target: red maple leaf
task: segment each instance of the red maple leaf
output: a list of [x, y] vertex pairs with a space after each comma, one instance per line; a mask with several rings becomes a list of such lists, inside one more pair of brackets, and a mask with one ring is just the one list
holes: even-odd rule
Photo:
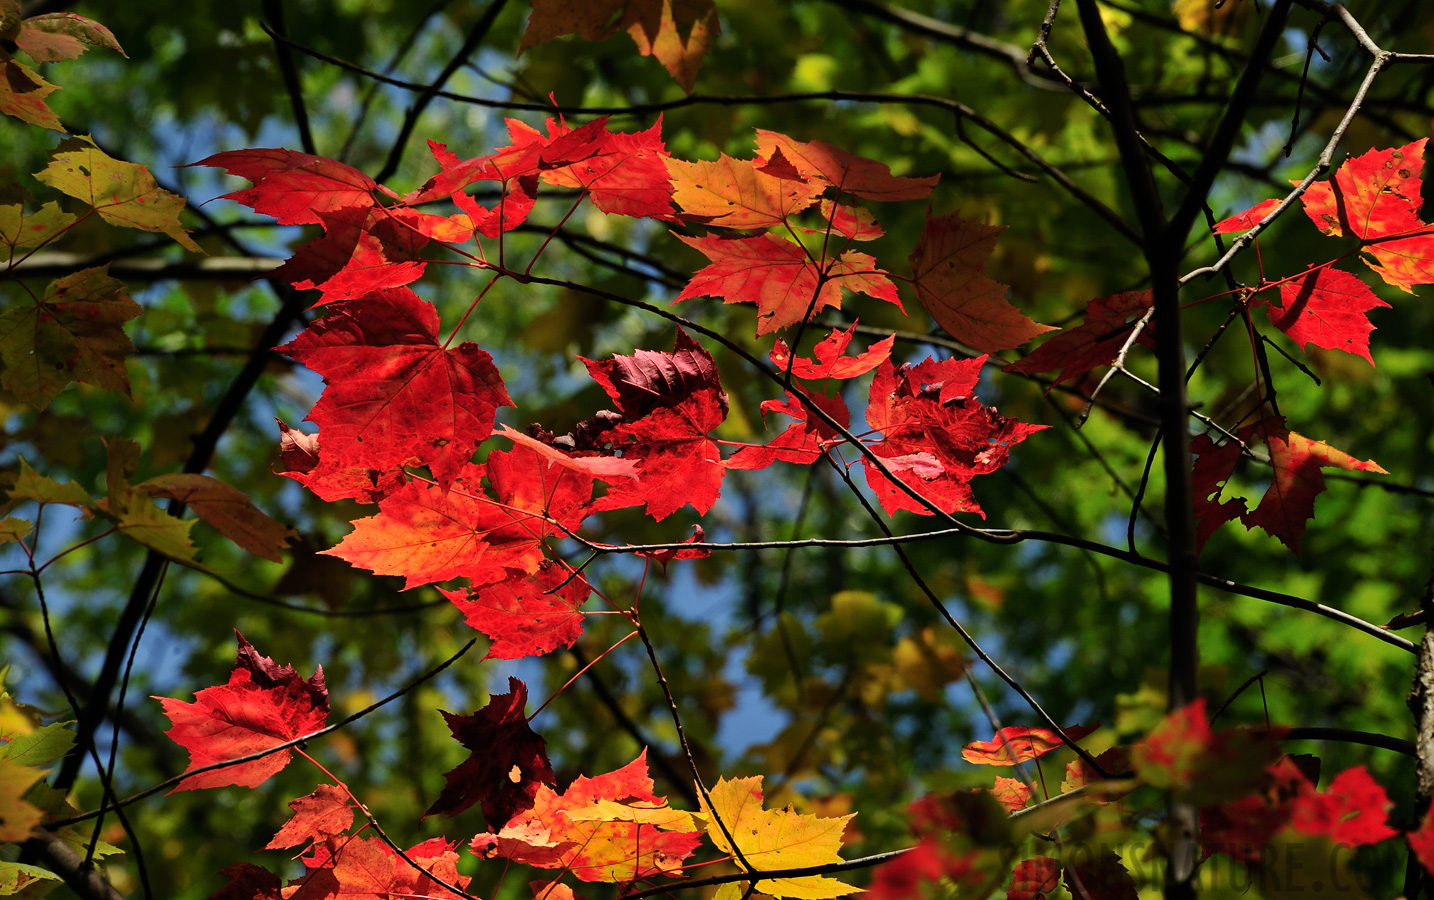
[[644, 751], [635, 761], [616, 771], [590, 778], [578, 776], [561, 794], [543, 785], [537, 791], [532, 808], [510, 820], [498, 833], [477, 834], [469, 846], [479, 857], [500, 857], [543, 868], [569, 869], [579, 880], [627, 883], [659, 875], [680, 876], [682, 862], [701, 842], [690, 815], [666, 808], [666, 799], [653, 794]]
[[865, 351], [855, 356], [842, 356], [851, 341], [858, 323], [854, 322], [846, 331], [834, 329], [813, 348], [814, 359], [802, 357], [791, 359], [791, 352], [783, 340], [778, 339], [768, 358], [781, 372], [789, 369], [794, 376], [805, 380], [844, 379], [853, 378], [872, 370], [889, 358], [894, 345], [895, 334], [873, 344]]
[[376, 503], [403, 485], [404, 473], [397, 469], [383, 471], [357, 466], [339, 468], [330, 466], [315, 472], [320, 463], [318, 434], [307, 434], [290, 426], [276, 418], [280, 431], [280, 455], [284, 469], [279, 472], [307, 487], [321, 499], [327, 502], [351, 498], [361, 503]]
[[683, 220], [708, 226], [742, 229], [764, 228], [779, 224], [812, 205], [825, 187], [776, 177], [759, 169], [752, 161], [734, 159], [721, 153], [718, 160], [689, 162], [668, 158], [666, 163], [674, 188], [674, 198], [681, 209]]
[[1253, 228], [1280, 203], [1280, 199], [1276, 198], [1263, 201], [1240, 213], [1231, 216], [1217, 223], [1212, 229], [1212, 233], [1234, 233], [1247, 231]]
[[320, 213], [326, 235], [298, 248], [291, 259], [273, 272], [272, 276], [290, 282], [297, 288], [319, 290], [322, 295], [312, 306], [350, 299], [411, 283], [422, 276], [426, 264], [417, 255], [428, 242], [428, 238], [403, 222], [402, 216], [413, 211], [397, 209], [351, 207]]
[[449, 483], [469, 460], [476, 446], [491, 434], [496, 407], [513, 405], [490, 355], [468, 341], [450, 347], [439, 342], [439, 317], [435, 308], [406, 288], [396, 288], [345, 302], [278, 349], [323, 376], [327, 388], [307, 419], [319, 425], [322, 444], [319, 465], [307, 475], [319, 481], [351, 467], [389, 471], [409, 465], [427, 465], [441, 483]]
[[983, 352], [1014, 348], [1053, 328], [1033, 322], [1005, 299], [1008, 287], [985, 276], [984, 270], [1003, 226], [988, 226], [955, 214], [932, 218], [928, 212], [922, 235], [910, 257], [917, 297], [932, 318], [952, 337]]
[[[522, 224], [535, 204], [542, 150], [548, 146], [548, 139], [519, 120], [506, 120], [512, 140], [511, 144], [488, 155], [466, 160], [460, 159], [439, 142], [429, 141], [429, 147], [442, 169], [421, 187], [403, 198], [406, 204], [415, 205], [449, 197], [468, 218], [476, 231], [491, 239]], [[479, 181], [495, 181], [501, 186], [502, 196], [493, 208], [484, 207], [462, 189]]]
[[704, 515], [718, 498], [725, 469], [718, 446], [706, 436], [726, 418], [728, 406], [711, 356], [695, 341], [679, 329], [673, 353], [638, 349], [632, 356], [618, 355], [602, 363], [584, 359], [589, 371], [616, 404], [624, 420], [604, 430], [603, 439], [625, 459], [638, 462], [638, 480], [616, 482], [594, 506], [594, 512], [643, 505], [654, 519], [661, 520], [687, 504]]
[[[238, 652], [236, 666], [226, 684], [199, 690], [193, 703], [157, 696], [172, 724], [165, 734], [189, 752], [190, 763], [185, 772], [255, 753], [323, 729], [328, 712], [328, 693], [320, 666], [307, 682], [290, 666], [281, 666], [259, 653], [237, 630]], [[293, 753], [288, 748], [252, 761], [195, 775], [180, 782], [171, 792], [232, 785], [255, 787], [286, 766]]]
[[[464, 577], [476, 585], [489, 584], [512, 577], [508, 569], [536, 573], [543, 558], [543, 540], [575, 532], [589, 510], [593, 486], [592, 477], [554, 465], [524, 445], [509, 452], [490, 452], [486, 464], [466, 466], [447, 489], [425, 481], [411, 481], [379, 501], [379, 514], [353, 521], [354, 529], [338, 546], [324, 552], [380, 574], [402, 575], [408, 580], [404, 589]], [[486, 476], [492, 493], [484, 491], [480, 481]]]
[[[889, 360], [881, 364], [871, 384], [867, 423], [885, 436], [869, 448], [891, 467], [906, 468], [909, 475], [895, 474], [944, 512], [973, 512], [984, 516], [968, 484], [973, 477], [998, 470], [1007, 460], [1012, 446], [1048, 426], [1027, 424], [1003, 417], [971, 396], [986, 356], [968, 360], [926, 361], [914, 367], [906, 363], [894, 368]], [[928, 515], [930, 511], [890, 481], [879, 469], [863, 459], [867, 480], [889, 516], [901, 509]], [[921, 463], [915, 468], [900, 466], [903, 459]], [[929, 468], [933, 461], [939, 465], [939, 472]]]
[[464, 615], [466, 623], [490, 637], [492, 643], [485, 658], [512, 659], [543, 655], [561, 647], [570, 647], [582, 633], [583, 614], [579, 610], [591, 594], [591, 587], [578, 573], [550, 560], [543, 560], [534, 576], [516, 571], [506, 580], [470, 591], [442, 591]]
[[[1007, 726], [997, 732], [992, 740], [972, 742], [963, 748], [962, 757], [968, 762], [985, 765], [1008, 766], [1038, 758], [1048, 753], [1066, 746], [1058, 734], [1049, 729], [1037, 727]], [[1070, 726], [1063, 729], [1071, 740], [1079, 741], [1100, 727], [1100, 722], [1087, 726]]]
[[[773, 400], [765, 401], [761, 405], [764, 421], [769, 413], [781, 413], [796, 420], [784, 432], [765, 445], [742, 448], [726, 460], [726, 467], [736, 469], [759, 469], [767, 467], [778, 461], [806, 465], [816, 462], [824, 454], [823, 442], [832, 440], [838, 434], [816, 415], [809, 418], [809, 409], [794, 394], [789, 392], [785, 403]], [[823, 410], [844, 428], [850, 424], [850, 413], [840, 395], [830, 396], [803, 392], [803, 396]]]
[[779, 151], [788, 166], [801, 172], [807, 179], [835, 187], [838, 191], [877, 201], [895, 201], [920, 199], [928, 196], [939, 180], [939, 176], [917, 177], [894, 176], [886, 164], [860, 157], [821, 141], [801, 142], [776, 132], [757, 129], [757, 147], [760, 155], [773, 161]]
[[541, 153], [542, 180], [550, 185], [584, 189], [599, 209], [606, 213], [636, 217], [669, 218], [673, 212], [671, 201], [673, 190], [666, 164], [668, 154], [660, 136], [661, 118], [648, 130], [631, 134], [608, 131], [605, 117], [571, 130], [562, 121], [548, 120], [549, 144]]
[[1324, 267], [1284, 281], [1278, 286], [1283, 308], [1270, 305], [1267, 310], [1270, 321], [1303, 348], [1312, 343], [1326, 349], [1340, 350], [1359, 356], [1374, 365], [1369, 349], [1369, 335], [1374, 329], [1367, 316], [1369, 309], [1391, 306], [1376, 296], [1364, 282], [1347, 272]]
[[808, 319], [825, 308], [841, 308], [842, 288], [882, 299], [901, 307], [894, 284], [869, 255], [850, 250], [832, 259], [816, 260], [799, 244], [767, 234], [750, 237], [676, 237], [706, 255], [713, 262], [699, 271], [672, 303], [698, 296], [721, 297], [726, 304], [750, 302], [758, 306], [758, 336]]
[[224, 168], [229, 174], [245, 178], [253, 183], [253, 187], [224, 195], [222, 199], [230, 199], [252, 208], [255, 212], [273, 216], [283, 225], [322, 224], [323, 214], [342, 209], [365, 209], [375, 204], [373, 192], [382, 189], [364, 173], [342, 163], [322, 157], [283, 149], [260, 148], [223, 152], [189, 165]]
[[1430, 809], [1426, 811], [1424, 816], [1418, 828], [1405, 836], [1411, 850], [1427, 872], [1434, 874], [1434, 801], [1431, 801]]
[[[1057, 334], [1024, 358], [1006, 366], [1004, 371], [1027, 374], [1060, 370], [1059, 376], [1047, 387], [1047, 392], [1065, 381], [1082, 376], [1097, 367], [1112, 364], [1132, 333], [1134, 326], [1153, 305], [1153, 294], [1148, 289], [1121, 293], [1091, 300], [1088, 304], [1082, 324]], [[1147, 323], [1137, 338], [1138, 343], [1151, 348], [1155, 346], [1153, 323]]]
[[1019, 861], [1013, 869], [1010, 884], [1006, 892], [1007, 900], [1042, 900], [1058, 889], [1061, 871], [1061, 863], [1052, 857], [1038, 856]]
[[1331, 180], [1312, 183], [1301, 197], [1304, 210], [1317, 227], [1324, 233], [1335, 236], [1349, 234], [1364, 240], [1405, 230], [1411, 218], [1417, 218], [1422, 188], [1421, 173], [1425, 140], [1421, 138], [1403, 147], [1384, 150], [1372, 149], [1359, 157], [1345, 160]]
[[400, 857], [380, 838], [340, 836], [328, 839], [326, 864], [311, 869], [305, 876], [290, 883], [283, 891], [284, 900], [328, 900], [332, 898], [387, 900], [400, 897], [427, 898], [434, 900], [460, 900], [460, 896], [441, 886], [429, 873], [461, 889], [467, 886], [470, 877], [458, 874], [456, 846], [440, 838], [432, 838], [405, 851], [418, 869]]
[[293, 800], [288, 804], [295, 813], [263, 849], [279, 849], [315, 843], [324, 843], [329, 837], [345, 833], [353, 824], [354, 808], [349, 792], [343, 786], [319, 784], [313, 793]]
[[1375, 260], [1366, 262], [1388, 283], [1410, 292], [1414, 285], [1434, 282], [1434, 229], [1418, 216], [1422, 205], [1420, 173], [1426, 139], [1419, 139], [1403, 147], [1370, 151], [1341, 165], [1331, 181], [1313, 183], [1301, 197], [1306, 213], [1319, 229], [1328, 235], [1351, 235], [1363, 241], [1362, 250]]
[[527, 690], [523, 681], [509, 677], [509, 693], [494, 695], [482, 710], [466, 716], [443, 712], [453, 737], [472, 753], [468, 759], [445, 775], [446, 786], [424, 815], [455, 816], [478, 802], [491, 828], [499, 828], [514, 816], [531, 808], [540, 785], [555, 783], [544, 740], [530, 729], [525, 713]]
[[1236, 437], [1245, 444], [1264, 443], [1275, 475], [1255, 510], [1247, 511], [1243, 500], [1236, 498], [1220, 501], [1222, 486], [1230, 477], [1241, 454], [1239, 445], [1231, 441], [1217, 449], [1207, 435], [1191, 441], [1192, 452], [1198, 454], [1192, 479], [1198, 523], [1197, 539], [1202, 541], [1224, 522], [1239, 517], [1248, 528], [1260, 527], [1298, 554], [1307, 522], [1314, 517], [1314, 501], [1326, 486], [1320, 469], [1331, 468], [1387, 474], [1374, 460], [1361, 461], [1325, 443], [1312, 440], [1287, 429], [1281, 416], [1267, 416], [1236, 431]]

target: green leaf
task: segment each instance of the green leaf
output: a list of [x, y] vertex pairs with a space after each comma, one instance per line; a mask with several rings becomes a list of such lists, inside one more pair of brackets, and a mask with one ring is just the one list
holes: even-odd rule
[[0, 862], [0, 896], [14, 896], [29, 900], [40, 897], [62, 882], [60, 876], [37, 866], [12, 862]]
[[19, 306], [0, 315], [0, 361], [5, 365], [0, 384], [37, 409], [45, 409], [71, 380], [86, 383], [129, 396], [129, 384], [124, 359], [134, 348], [121, 326], [142, 311], [129, 297], [122, 283], [108, 276], [106, 266], [82, 270], [51, 283], [39, 304]]
[[74, 741], [74, 733], [62, 724], [54, 723], [28, 733], [13, 736], [0, 746], [0, 760], [35, 767], [44, 767], [59, 759], [68, 752]]
[[31, 532], [33, 525], [30, 521], [14, 517], [7, 517], [0, 521], [0, 543], [19, 542]]
[[141, 165], [114, 159], [98, 148], [88, 136], [76, 136], [64, 140], [52, 154], [50, 165], [35, 175], [40, 181], [91, 205], [105, 221], [115, 225], [168, 235], [188, 250], [199, 253], [203, 252], [180, 225], [179, 215], [185, 205], [184, 199], [159, 187], [149, 170]]
[[198, 565], [195, 556], [196, 550], [189, 539], [189, 533], [195, 521], [176, 518], [149, 502], [140, 502], [121, 514], [104, 514], [115, 523], [120, 533], [151, 549], [179, 562], [189, 565]]
[[0, 244], [10, 248], [12, 261], [17, 250], [44, 246], [76, 221], [77, 217], [61, 210], [57, 202], [52, 201], [43, 205], [38, 211], [26, 213], [22, 204], [11, 204], [0, 206]]
[[9, 497], [13, 500], [29, 500], [44, 503], [56, 503], [90, 509], [94, 507], [94, 502], [85, 490], [73, 482], [60, 483], [37, 473], [22, 456], [19, 460], [20, 472], [15, 484], [9, 491]]

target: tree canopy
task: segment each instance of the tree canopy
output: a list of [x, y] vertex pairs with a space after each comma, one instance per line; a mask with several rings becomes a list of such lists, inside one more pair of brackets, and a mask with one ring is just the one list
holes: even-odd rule
[[1434, 102], [1434, 19], [1427, 4], [1271, 0], [539, 1], [96, 5], [0, 0], [0, 234], [7, 252], [0, 311], [5, 689], [0, 718], [0, 894], [69, 890], [82, 897], [458, 896], [627, 896], [686, 877], [685, 896], [824, 898], [865, 886], [881, 897], [989, 891], [1020, 897], [1299, 893], [1271, 872], [1352, 872], [1342, 897], [1430, 891], [1434, 729], [1427, 650], [1433, 317], [1423, 301], [1434, 275], [1421, 173]]

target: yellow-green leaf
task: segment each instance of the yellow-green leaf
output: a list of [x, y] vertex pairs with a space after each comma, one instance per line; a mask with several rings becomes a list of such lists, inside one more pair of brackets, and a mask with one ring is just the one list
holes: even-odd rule
[[[732, 854], [738, 865], [748, 871], [758, 872], [840, 863], [841, 836], [852, 815], [824, 818], [799, 814], [790, 808], [783, 810], [763, 809], [762, 776], [730, 780], [722, 779], [710, 790], [711, 807], [703, 800], [703, 809], [708, 815], [707, 833], [719, 850]], [[807, 876], [758, 880], [754, 888], [763, 894], [800, 900], [825, 900], [854, 893], [859, 889], [826, 876]], [[743, 866], [727, 837], [729, 832], [749, 867]]]
[[40, 181], [91, 205], [104, 220], [112, 224], [168, 235], [187, 249], [199, 253], [203, 252], [180, 225], [179, 215], [185, 204], [184, 199], [159, 187], [149, 170], [141, 165], [114, 159], [98, 148], [88, 136], [75, 136], [64, 141], [52, 152], [50, 165], [35, 175]]
[[93, 507], [93, 501], [85, 490], [73, 482], [60, 483], [37, 473], [22, 456], [19, 460], [20, 472], [14, 485], [9, 492], [9, 497], [13, 500], [29, 500], [44, 503], [56, 503], [86, 508]]
[[0, 245], [10, 248], [9, 258], [13, 262], [15, 251], [42, 246], [50, 241], [76, 221], [77, 217], [61, 210], [58, 203], [52, 201], [43, 205], [38, 211], [26, 213], [22, 204], [17, 203], [0, 206]]
[[7, 517], [0, 521], [0, 543], [19, 542], [31, 532], [33, 525], [30, 521], [14, 517]]
[[22, 900], [35, 900], [62, 882], [60, 876], [36, 866], [12, 862], [0, 862], [0, 896], [10, 896], [22, 898]]

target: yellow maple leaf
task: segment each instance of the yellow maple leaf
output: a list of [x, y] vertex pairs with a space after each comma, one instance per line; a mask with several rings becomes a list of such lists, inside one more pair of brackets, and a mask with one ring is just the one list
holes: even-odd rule
[[[733, 853], [735, 863], [745, 871], [756, 873], [838, 863], [843, 831], [855, 814], [826, 818], [796, 813], [793, 809], [769, 810], [763, 808], [762, 776], [729, 780], [722, 779], [710, 790], [711, 806], [703, 799], [703, 811], [708, 815], [707, 834], [721, 852]], [[799, 900], [826, 900], [854, 893], [860, 890], [825, 875], [758, 879], [754, 885], [757, 891], [771, 896]], [[740, 859], [734, 851], [728, 833], [740, 851]]]

